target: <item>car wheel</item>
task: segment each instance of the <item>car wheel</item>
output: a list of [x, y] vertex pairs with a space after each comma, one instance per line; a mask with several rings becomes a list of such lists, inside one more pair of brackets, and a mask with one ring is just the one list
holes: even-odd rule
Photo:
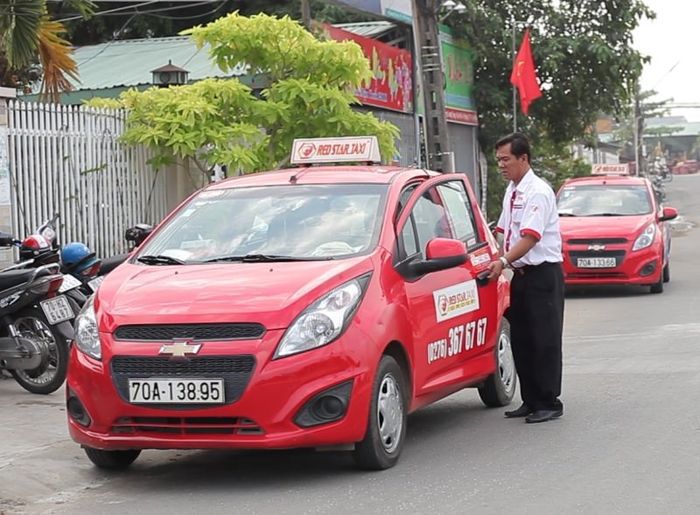
[[670, 263], [668, 263], [664, 266], [663, 271], [663, 282], [667, 284], [670, 280]]
[[140, 454], [142, 450], [116, 450], [114, 451], [102, 450], [89, 447], [84, 447], [85, 453], [95, 466], [102, 469], [115, 470], [122, 470], [128, 468], [137, 458]]
[[664, 274], [662, 273], [659, 278], [658, 282], [650, 286], [650, 293], [654, 294], [658, 294], [663, 292], [664, 288], [664, 282], [663, 278]]
[[405, 440], [408, 392], [403, 372], [395, 359], [385, 354], [381, 359], [374, 382], [365, 438], [356, 445], [354, 455], [356, 463], [362, 468], [373, 470], [383, 470], [394, 466], [398, 460]]
[[478, 390], [479, 396], [486, 406], [491, 407], [500, 407], [508, 405], [514, 396], [517, 384], [517, 377], [515, 365], [512, 353], [510, 335], [510, 326], [507, 320], [503, 317], [495, 349], [497, 366], [495, 372], [489, 376], [485, 383]]

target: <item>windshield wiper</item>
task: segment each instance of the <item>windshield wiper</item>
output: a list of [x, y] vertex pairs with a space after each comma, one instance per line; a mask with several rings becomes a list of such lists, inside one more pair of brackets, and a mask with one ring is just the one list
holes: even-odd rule
[[597, 213], [585, 215], [588, 216], [592, 217], [603, 216], [624, 216], [619, 213], [615, 213], [606, 212], [602, 213]]
[[186, 263], [179, 259], [170, 256], [164, 255], [145, 255], [137, 258], [137, 261], [141, 262], [145, 264], [154, 265], [182, 265]]
[[253, 254], [249, 254], [245, 255], [240, 255], [220, 256], [203, 261], [204, 263], [219, 262], [283, 262], [306, 261], [315, 261], [332, 259], [332, 257], [298, 257], [283, 255]]
[[575, 217], [578, 216], [572, 213], [570, 213], [562, 212], [564, 213], [559, 213], [557, 214], [561, 217]]

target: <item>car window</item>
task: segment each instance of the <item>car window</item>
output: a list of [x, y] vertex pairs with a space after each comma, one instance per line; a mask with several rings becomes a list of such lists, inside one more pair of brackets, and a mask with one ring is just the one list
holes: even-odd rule
[[413, 193], [418, 186], [418, 183], [412, 184], [404, 188], [401, 192], [398, 203], [394, 219], [397, 222], [407, 202], [410, 198]]
[[446, 210], [442, 203], [436, 187], [425, 191], [414, 205], [411, 214], [416, 227], [419, 249], [424, 257], [427, 244], [431, 239], [438, 237], [449, 238], [454, 238], [454, 236]]
[[406, 257], [411, 256], [419, 252], [419, 249], [413, 224], [411, 217], [406, 222], [402, 230], [400, 235], [404, 253]]
[[626, 216], [647, 214], [653, 211], [652, 201], [646, 187], [642, 185], [627, 185], [601, 184], [592, 185], [565, 186], [559, 194], [557, 201], [558, 211], [561, 216]]
[[195, 197], [183, 208], [140, 250], [139, 255], [166, 255], [188, 262], [199, 262], [226, 256], [244, 256], [252, 254], [276, 255], [303, 258], [347, 257], [367, 252], [373, 248], [378, 240], [387, 186], [380, 184], [334, 184], [330, 185], [298, 185], [206, 190]]
[[467, 192], [462, 182], [456, 180], [438, 185], [437, 189], [444, 203], [454, 236], [454, 238], [459, 239], [469, 246], [474, 245], [477, 241], [477, 236], [476, 227]]

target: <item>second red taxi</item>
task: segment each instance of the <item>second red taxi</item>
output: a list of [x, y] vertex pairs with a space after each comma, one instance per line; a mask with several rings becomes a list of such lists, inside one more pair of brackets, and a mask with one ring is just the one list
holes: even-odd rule
[[[466, 387], [476, 387], [486, 406], [503, 406], [511, 401], [517, 385], [505, 312], [509, 302], [507, 279], [484, 280], [484, 271], [499, 252], [465, 176], [400, 167], [339, 165], [295, 168], [234, 178], [211, 185], [194, 194], [164, 220], [124, 264], [109, 274], [77, 319], [66, 390], [69, 433], [99, 468], [125, 468], [145, 449], [255, 448], [260, 449], [353, 445], [358, 465], [376, 470], [394, 466], [404, 445], [408, 413]], [[296, 141], [293, 160], [304, 165], [324, 160], [365, 162], [379, 158], [374, 138]]]
[[662, 293], [665, 283], [670, 280], [671, 237], [666, 222], [677, 217], [677, 211], [671, 207], [665, 207], [658, 203], [649, 179], [624, 175], [596, 175], [567, 180], [559, 190], [557, 197], [563, 248], [565, 279], [567, 285], [608, 285], [612, 284], [649, 286], [651, 293]]

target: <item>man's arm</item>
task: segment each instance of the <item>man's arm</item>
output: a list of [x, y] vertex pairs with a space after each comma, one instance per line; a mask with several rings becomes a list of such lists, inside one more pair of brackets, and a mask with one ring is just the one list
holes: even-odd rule
[[[538, 240], [533, 234], [528, 233], [523, 235], [521, 239], [506, 253], [503, 256], [509, 264], [514, 262], [521, 258], [525, 255], [537, 244]], [[503, 262], [500, 259], [489, 263], [489, 280], [498, 277], [502, 272], [505, 267]]]

